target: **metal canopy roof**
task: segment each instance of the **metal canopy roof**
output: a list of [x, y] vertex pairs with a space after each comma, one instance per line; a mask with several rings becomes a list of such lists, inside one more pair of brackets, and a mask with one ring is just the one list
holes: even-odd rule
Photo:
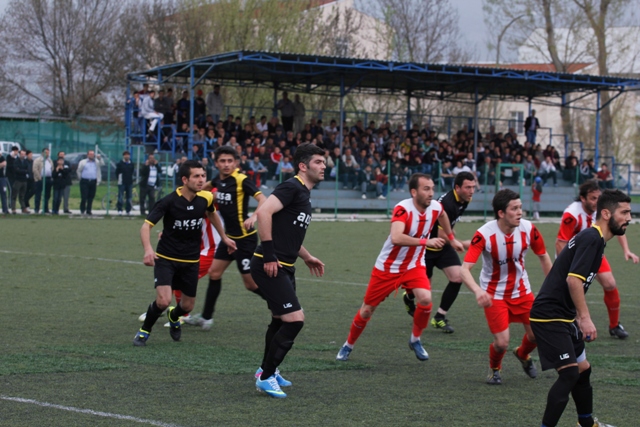
[[640, 80], [611, 76], [601, 76], [496, 68], [474, 65], [410, 63], [351, 58], [257, 51], [235, 51], [157, 67], [127, 75], [130, 81], [147, 81], [162, 84], [197, 84], [218, 82], [228, 86], [250, 86], [302, 92], [338, 95], [354, 91], [364, 93], [409, 94], [413, 97], [422, 97], [471, 101], [477, 92], [479, 97], [513, 98], [527, 100], [543, 97], [559, 97], [564, 94], [577, 92], [585, 94], [604, 90], [622, 92], [640, 89]]

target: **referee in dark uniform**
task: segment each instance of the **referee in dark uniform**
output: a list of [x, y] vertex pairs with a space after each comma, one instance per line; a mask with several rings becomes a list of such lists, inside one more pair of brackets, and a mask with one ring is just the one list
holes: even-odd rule
[[216, 249], [213, 262], [209, 271], [210, 278], [202, 314], [190, 316], [184, 320], [190, 324], [201, 326], [206, 330], [211, 328], [215, 306], [221, 290], [221, 279], [224, 272], [234, 259], [246, 289], [261, 296], [261, 293], [250, 274], [250, 262], [257, 245], [257, 231], [253, 228], [256, 218], [255, 213], [249, 218], [248, 211], [249, 197], [254, 197], [258, 202], [258, 209], [267, 199], [250, 178], [237, 170], [238, 155], [236, 150], [229, 146], [222, 146], [215, 150], [215, 163], [220, 175], [203, 187], [206, 192], [216, 188], [215, 194], [217, 209], [223, 220], [226, 235], [236, 242], [237, 249], [233, 253], [229, 253], [225, 244], [221, 242]]
[[[153, 326], [162, 313], [170, 304], [172, 297], [172, 289], [182, 291], [182, 299], [176, 308], [170, 306], [167, 314], [170, 324], [170, 335], [174, 341], [180, 341], [181, 331], [180, 316], [184, 316], [192, 310], [194, 305], [198, 280], [201, 235], [203, 218], [206, 214], [229, 248], [235, 251], [235, 243], [224, 235], [224, 230], [219, 217], [215, 213], [212, 193], [201, 191], [207, 177], [202, 166], [198, 161], [186, 161], [179, 167], [179, 175], [184, 185], [159, 201], [148, 215], [141, 229], [140, 235], [145, 254], [143, 261], [145, 265], [154, 267], [154, 278], [156, 293], [156, 300], [150, 304], [142, 327], [135, 336], [133, 342], [134, 346], [145, 346]], [[151, 228], [158, 223], [163, 218], [163, 231], [155, 252], [151, 246], [150, 237]]]
[[[426, 247], [425, 256], [426, 269], [428, 278], [432, 278], [435, 266], [443, 271], [449, 282], [442, 295], [440, 305], [431, 323], [434, 328], [440, 329], [445, 333], [453, 333], [454, 329], [449, 324], [446, 315], [458, 296], [463, 281], [460, 276], [461, 262], [457, 253], [449, 243], [442, 248], [436, 248]], [[472, 198], [475, 191], [475, 182], [474, 175], [469, 172], [460, 172], [455, 177], [453, 190], [442, 195], [438, 200], [442, 205], [449, 219], [452, 230], [466, 209]], [[413, 316], [415, 309], [414, 295], [410, 292], [404, 292], [403, 299], [409, 315]], [[445, 237], [441, 225], [433, 229], [429, 238]], [[468, 249], [470, 241], [462, 241], [464, 248]]]
[[591, 367], [586, 358], [585, 343], [597, 339], [597, 331], [591, 319], [585, 298], [587, 292], [600, 267], [606, 242], [614, 236], [624, 235], [631, 218], [630, 197], [618, 190], [605, 190], [598, 199], [596, 222], [592, 227], [584, 230], [572, 238], [558, 256], [543, 284], [533, 304], [530, 314], [531, 326], [537, 341], [542, 370], [556, 369], [559, 375], [548, 394], [546, 407], [542, 421], [542, 427], [555, 427], [565, 408], [571, 395], [576, 405], [579, 427], [605, 427], [610, 426], [593, 419], [593, 393], [590, 381]]
[[264, 356], [255, 387], [274, 397], [283, 398], [287, 396], [280, 387], [292, 384], [281, 377], [277, 368], [293, 345], [295, 338], [303, 327], [304, 315], [296, 295], [295, 272], [294, 263], [298, 257], [302, 258], [313, 275], [322, 276], [324, 272], [324, 264], [318, 259], [312, 256], [302, 245], [311, 217], [310, 190], [324, 178], [325, 165], [324, 150], [312, 143], [304, 143], [297, 148], [294, 157], [295, 176], [278, 185], [257, 212], [258, 231], [261, 241], [251, 262], [251, 275], [267, 301], [272, 314], [272, 320], [266, 332]]

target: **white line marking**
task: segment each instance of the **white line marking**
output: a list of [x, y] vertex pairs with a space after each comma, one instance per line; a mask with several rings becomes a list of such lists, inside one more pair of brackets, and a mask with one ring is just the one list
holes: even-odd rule
[[162, 427], [180, 427], [179, 425], [167, 423], [130, 416], [98, 411], [87, 409], [83, 409], [67, 406], [60, 405], [23, 398], [0, 395], [0, 399], [13, 402], [33, 404], [39, 406], [79, 413], [116, 419], [130, 421]]
[[66, 258], [73, 258], [87, 260], [94, 260], [107, 262], [111, 262], [131, 264], [143, 265], [143, 263], [139, 261], [122, 260], [102, 258], [98, 257], [88, 257], [72, 255], [63, 254], [43, 253], [26, 252], [20, 251], [0, 250], [0, 253], [13, 254], [25, 255], [36, 256], [61, 257]]

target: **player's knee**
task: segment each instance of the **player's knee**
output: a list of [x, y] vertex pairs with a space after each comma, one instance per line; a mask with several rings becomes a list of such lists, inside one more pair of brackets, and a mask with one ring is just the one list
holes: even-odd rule
[[255, 291], [258, 287], [257, 285], [252, 278], [250, 274], [243, 274], [242, 277], [245, 288], [250, 291]]
[[360, 314], [362, 318], [366, 319], [370, 318], [375, 310], [376, 307], [364, 304], [363, 305], [360, 310]]
[[615, 290], [617, 286], [616, 283], [615, 278], [611, 277], [612, 278], [602, 281], [602, 286], [605, 291], [610, 291]]
[[222, 272], [216, 271], [215, 270], [209, 272], [209, 276], [211, 280], [220, 280], [222, 276]]
[[579, 371], [578, 366], [569, 366], [558, 371], [559, 377], [559, 381], [563, 383], [570, 389], [577, 383], [580, 378], [580, 374]]
[[183, 298], [180, 303], [180, 305], [184, 311], [190, 312], [193, 310], [194, 306], [194, 300], [190, 299], [187, 299]]
[[422, 295], [421, 298], [416, 298], [416, 303], [424, 307], [431, 306], [432, 300], [431, 301], [431, 296], [430, 294], [428, 295]]
[[509, 341], [508, 339], [500, 339], [496, 338], [493, 344], [495, 350], [498, 352], [502, 353], [508, 351]]

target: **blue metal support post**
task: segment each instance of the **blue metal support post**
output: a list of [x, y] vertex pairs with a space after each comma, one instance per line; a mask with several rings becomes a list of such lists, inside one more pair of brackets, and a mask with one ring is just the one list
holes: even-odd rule
[[597, 169], [599, 162], [599, 146], [600, 126], [600, 122], [601, 100], [601, 94], [599, 90], [597, 92], [596, 122], [595, 125], [595, 143], [594, 164]]
[[476, 164], [476, 171], [478, 167], [477, 158], [478, 133], [478, 108], [479, 104], [478, 97], [478, 89], [476, 85], [475, 89], [474, 100], [474, 161]]
[[190, 161], [192, 158], [192, 144], [193, 140], [194, 118], [194, 101], [195, 103], [194, 92], [195, 68], [192, 64], [190, 70], [190, 85], [189, 83], [190, 91], [190, 101], [189, 132], [187, 140], [187, 156]]
[[406, 123], [406, 127], [407, 135], [409, 135], [409, 132], [411, 124], [411, 90], [407, 91], [407, 104]]
[[[341, 76], [340, 83], [340, 100], [339, 104], [340, 110], [339, 118], [340, 116], [339, 135], [339, 141], [340, 151], [342, 155], [343, 144], [344, 112], [344, 99], [345, 93], [344, 76]], [[338, 177], [335, 178], [338, 179]]]

